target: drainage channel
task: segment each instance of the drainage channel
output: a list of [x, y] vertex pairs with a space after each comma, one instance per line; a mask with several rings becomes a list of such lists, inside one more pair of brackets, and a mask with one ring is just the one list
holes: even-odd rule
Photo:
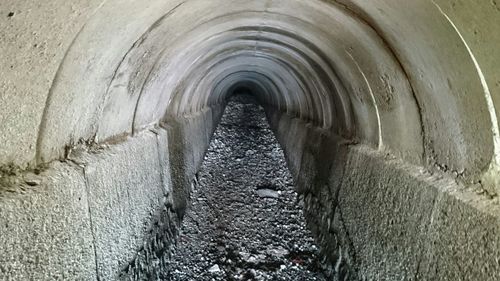
[[319, 257], [319, 250], [305, 224], [300, 204], [294, 191], [291, 176], [286, 166], [284, 155], [267, 122], [263, 109], [249, 97], [239, 96], [229, 102], [219, 125], [215, 132], [194, 186], [191, 197], [191, 203], [185, 216], [178, 241], [168, 265], [169, 270], [163, 273], [163, 280], [326, 280]]

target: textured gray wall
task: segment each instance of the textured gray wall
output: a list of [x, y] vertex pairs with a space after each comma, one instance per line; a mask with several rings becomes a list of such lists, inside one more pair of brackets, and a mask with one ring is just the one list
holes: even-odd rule
[[[156, 128], [155, 133], [148, 131], [115, 145], [73, 150], [66, 162], [55, 162], [39, 175], [19, 174], [13, 178], [26, 177], [26, 181], [37, 186], [28, 186], [25, 182], [22, 187], [9, 191], [2, 190], [0, 218], [2, 251], [0, 253], [0, 280], [95, 280], [97, 276], [102, 280], [113, 280], [133, 261], [153, 227], [154, 220], [168, 202], [172, 189], [170, 181], [167, 132]], [[162, 241], [167, 248], [173, 237], [169, 236]]]
[[34, 179], [35, 175], [30, 175], [30, 182], [40, 184], [33, 187], [24, 184], [9, 192], [2, 191], [0, 198], [0, 244], [2, 249], [0, 253], [0, 280], [55, 280], [67, 279], [96, 280], [95, 252], [89, 213], [89, 205], [83, 169], [71, 163], [60, 163], [56, 162]]
[[359, 280], [497, 280], [500, 273], [498, 261], [500, 256], [499, 239], [500, 223], [498, 217], [499, 207], [492, 198], [477, 195], [483, 192], [479, 187], [466, 187], [451, 176], [441, 172], [430, 173], [421, 167], [406, 163], [388, 151], [378, 151], [368, 146], [348, 142], [290, 116], [270, 111], [268, 116], [280, 142], [284, 148], [288, 162], [304, 202], [307, 222], [320, 243], [324, 254], [333, 261], [341, 279], [346, 276]]
[[[447, 279], [466, 279], [475, 274], [486, 280], [498, 276], [498, 229], [497, 194], [500, 189], [500, 138], [499, 125], [500, 103], [499, 36], [500, 10], [496, 1], [394, 0], [276, 0], [272, 1], [182, 0], [56, 0], [43, 2], [32, 0], [0, 1], [0, 153], [0, 276], [4, 279], [77, 279], [112, 278], [122, 272], [141, 278], [154, 275], [155, 268], [147, 268], [153, 251], [157, 243], [165, 253], [188, 200], [189, 186], [229, 94], [239, 85], [251, 88], [262, 103], [286, 152], [300, 192], [304, 193], [310, 225], [341, 272], [370, 277]], [[166, 236], [156, 236], [167, 228]]]

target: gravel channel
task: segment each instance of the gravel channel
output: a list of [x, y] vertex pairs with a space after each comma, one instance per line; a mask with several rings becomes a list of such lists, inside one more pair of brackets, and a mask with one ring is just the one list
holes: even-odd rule
[[319, 256], [319, 250], [305, 224], [301, 206], [293, 187], [292, 178], [287, 168], [283, 152], [269, 126], [262, 108], [251, 98], [240, 96], [230, 101], [212, 139], [191, 194], [191, 202], [182, 224], [179, 238], [169, 262], [169, 271], [164, 273], [163, 279], [172, 281], [189, 280], [330, 280], [323, 272]]

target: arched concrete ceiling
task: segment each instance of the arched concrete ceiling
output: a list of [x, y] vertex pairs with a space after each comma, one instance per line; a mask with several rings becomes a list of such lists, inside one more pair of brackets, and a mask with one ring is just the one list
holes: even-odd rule
[[[13, 66], [14, 70], [3, 79], [1, 108], [5, 112], [0, 129], [4, 146], [0, 153], [0, 162], [21, 165], [44, 163], [63, 156], [65, 147], [80, 141], [100, 141], [132, 133], [168, 118], [193, 114], [207, 107], [222, 106], [236, 84], [246, 83], [257, 90], [260, 101], [276, 110], [285, 112], [347, 139], [390, 150], [410, 162], [439, 168], [473, 180], [492, 167], [499, 155], [498, 116], [499, 91], [495, 63], [487, 62], [488, 52], [499, 38], [486, 42], [474, 31], [491, 30], [500, 20], [494, 3], [466, 3], [451, 1], [404, 1], [376, 0], [308, 1], [290, 0], [256, 1], [152, 0], [61, 1], [42, 7], [30, 2], [1, 4], [6, 10], [16, 10], [17, 17], [2, 20], [5, 41], [20, 44], [31, 42], [32, 37], [21, 33], [40, 23], [36, 38], [45, 43], [42, 57], [36, 50], [20, 48], [18, 60], [27, 59], [30, 63]], [[477, 29], [467, 27], [471, 14], [468, 8], [477, 13], [495, 8], [497, 12], [488, 22], [475, 19]], [[15, 48], [0, 51], [5, 56], [12, 56]], [[5, 116], [17, 116], [9, 121]]]

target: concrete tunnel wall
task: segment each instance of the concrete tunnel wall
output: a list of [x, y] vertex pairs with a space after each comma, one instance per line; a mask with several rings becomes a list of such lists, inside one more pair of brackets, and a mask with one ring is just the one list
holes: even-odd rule
[[261, 102], [284, 149], [298, 188], [304, 196], [307, 220], [341, 275], [376, 280], [495, 280], [500, 271], [498, 204], [500, 147], [498, 115], [500, 110], [499, 42], [500, 7], [493, 1], [405, 1], [373, 0], [304, 1], [286, 0], [262, 1], [161, 1], [103, 0], [38, 2], [25, 0], [0, 2], [0, 60], [2, 64], [0, 111], [0, 162], [1, 166], [0, 219], [0, 275], [5, 279], [114, 279], [123, 271], [138, 278], [153, 271], [153, 259], [161, 260], [154, 250], [167, 249], [187, 202], [190, 184], [231, 91], [240, 85], [251, 88]]

